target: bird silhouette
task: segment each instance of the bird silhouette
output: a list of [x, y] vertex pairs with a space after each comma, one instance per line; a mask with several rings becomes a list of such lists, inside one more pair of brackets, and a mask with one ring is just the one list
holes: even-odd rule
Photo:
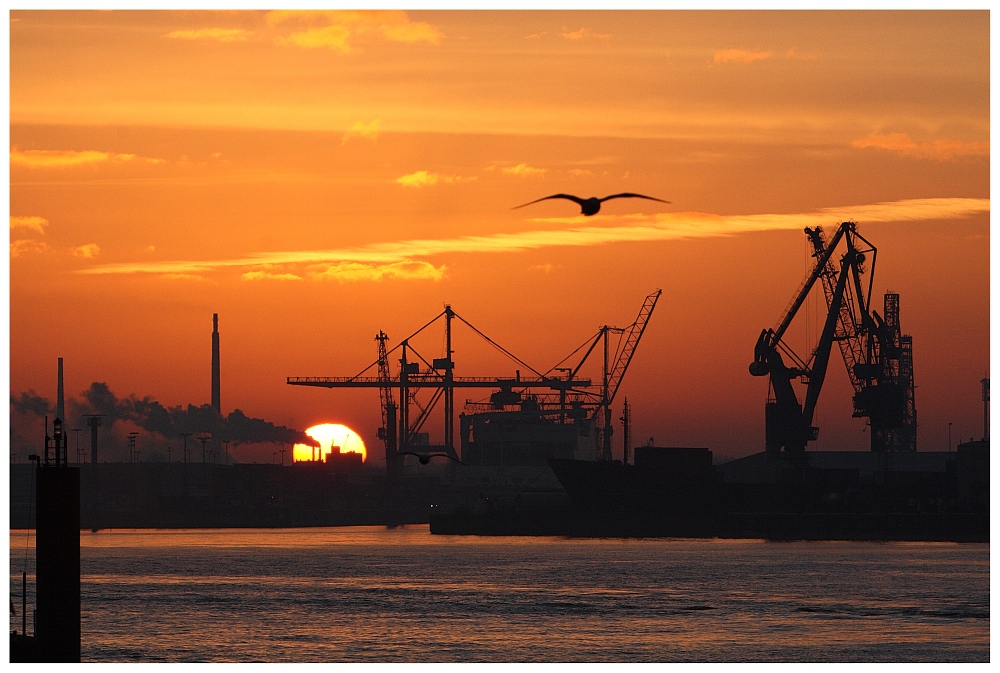
[[600, 211], [601, 205], [604, 201], [617, 198], [641, 198], [669, 204], [672, 202], [640, 194], [634, 193], [621, 193], [608, 196], [602, 198], [592, 197], [585, 199], [573, 195], [560, 193], [544, 197], [528, 203], [517, 206], [513, 209], [521, 208], [542, 201], [552, 199], [567, 199], [575, 202], [581, 207], [583, 216], [591, 216], [596, 214]]

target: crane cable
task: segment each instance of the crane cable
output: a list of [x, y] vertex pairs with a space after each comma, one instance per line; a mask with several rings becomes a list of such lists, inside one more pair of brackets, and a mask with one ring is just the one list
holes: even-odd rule
[[[443, 316], [446, 313], [442, 312], [436, 316], [427, 323], [410, 335], [401, 341], [386, 353], [386, 357], [401, 347], [403, 343], [404, 343], [418, 334]], [[374, 366], [378, 366], [378, 359], [363, 369], [351, 379], [356, 379]]]
[[543, 374], [520, 359], [495, 342], [459, 315], [453, 311], [453, 315], [469, 327], [485, 340], [501, 352], [516, 362], [525, 367], [541, 378], [543, 378]]
[[600, 334], [600, 330], [596, 334], [589, 337], [579, 346], [548, 370], [544, 373], [547, 375], [563, 364], [595, 339]]

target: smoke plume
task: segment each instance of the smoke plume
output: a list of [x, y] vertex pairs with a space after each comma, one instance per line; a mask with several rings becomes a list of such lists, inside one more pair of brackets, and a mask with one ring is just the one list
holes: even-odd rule
[[[86, 428], [86, 415], [102, 414], [101, 445], [110, 449], [128, 432], [120, 427], [136, 428], [160, 435], [166, 440], [175, 442], [181, 433], [190, 433], [195, 436], [209, 432], [215, 441], [229, 440], [236, 447], [242, 444], [275, 443], [302, 443], [318, 446], [317, 442], [301, 431], [248, 416], [238, 409], [225, 416], [218, 414], [210, 404], [166, 407], [150, 396], [118, 398], [105, 382], [93, 382], [81, 395], [67, 400], [67, 419], [63, 419], [65, 428]], [[33, 446], [41, 440], [30, 435], [37, 432], [41, 416], [53, 414], [54, 404], [30, 390], [10, 397], [11, 411], [12, 444], [16, 436], [23, 443]], [[116, 450], [103, 455], [116, 455]]]
[[12, 409], [12, 413], [31, 414], [38, 416], [43, 416], [54, 412], [54, 408], [48, 400], [36, 394], [33, 389], [26, 392], [23, 392], [18, 396], [11, 395], [10, 402]]

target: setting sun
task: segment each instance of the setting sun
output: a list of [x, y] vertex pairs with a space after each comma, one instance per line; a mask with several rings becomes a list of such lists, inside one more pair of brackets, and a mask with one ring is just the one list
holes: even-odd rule
[[338, 447], [340, 453], [361, 453], [363, 462], [367, 456], [365, 444], [360, 436], [348, 427], [341, 424], [326, 423], [313, 426], [305, 430], [306, 434], [319, 442], [322, 446], [318, 448], [303, 444], [295, 444], [293, 448], [293, 461], [310, 461], [314, 459], [314, 451], [316, 460], [324, 460], [327, 454], [331, 453], [334, 447]]

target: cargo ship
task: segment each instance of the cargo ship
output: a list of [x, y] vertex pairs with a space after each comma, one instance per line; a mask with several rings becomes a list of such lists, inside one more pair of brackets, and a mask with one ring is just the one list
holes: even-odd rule
[[550, 466], [574, 504], [574, 516], [564, 535], [627, 537], [700, 537], [833, 540], [910, 540], [974, 542], [989, 542], [989, 441], [972, 441], [959, 445], [957, 452], [917, 452], [885, 454], [851, 451], [809, 451], [796, 460], [763, 452], [720, 465], [713, 465], [711, 451], [702, 448], [636, 447], [634, 463], [549, 459]]

